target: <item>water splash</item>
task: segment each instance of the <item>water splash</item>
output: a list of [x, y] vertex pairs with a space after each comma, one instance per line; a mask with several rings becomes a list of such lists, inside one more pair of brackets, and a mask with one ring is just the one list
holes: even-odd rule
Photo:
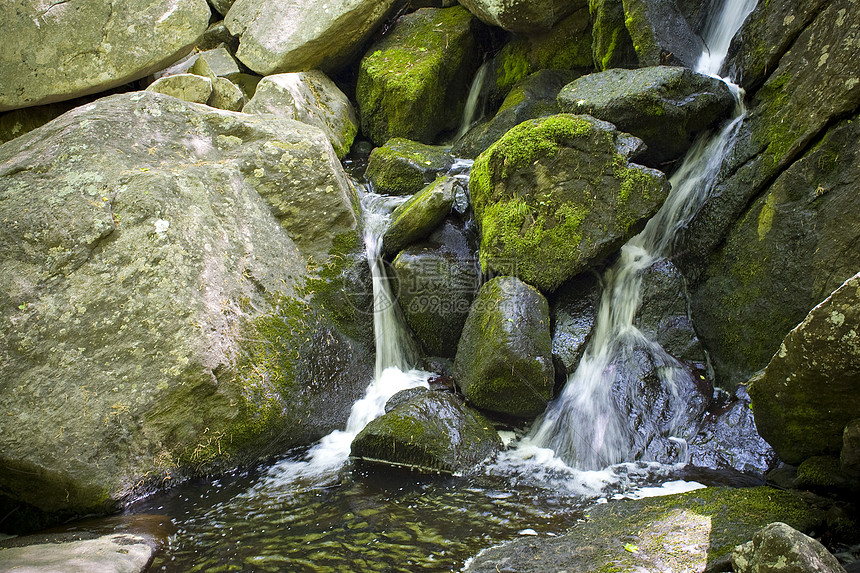
[[[670, 180], [673, 188], [665, 203], [640, 234], [633, 238], [622, 248], [620, 258], [604, 277], [605, 283], [592, 338], [576, 370], [569, 378], [561, 395], [549, 407], [519, 448], [549, 448], [561, 459], [580, 468], [591, 469], [603, 468], [627, 460], [659, 457], [662, 461], [685, 462], [686, 444], [696, 429], [688, 423], [698, 406], [688, 402], [697, 383], [687, 369], [634, 326], [634, 320], [641, 301], [642, 272], [661, 259], [669, 256], [676, 231], [685, 225], [711, 193], [721, 165], [732, 146], [743, 118], [742, 90], [725, 80], [737, 99], [736, 115], [715, 136], [702, 135], [688, 153], [683, 164]], [[704, 52], [696, 71], [713, 75], [720, 69], [732, 37], [755, 5], [751, 0], [727, 0], [716, 23], [709, 27], [706, 41], [712, 50]], [[656, 390], [665, 402], [663, 418], [654, 423], [647, 435], [629, 419], [631, 412], [654, 414], [647, 403], [651, 398], [641, 394], [638, 386], [615, 382], [637, 374], [628, 370], [638, 351], [647, 353], [659, 378], [660, 389]]]

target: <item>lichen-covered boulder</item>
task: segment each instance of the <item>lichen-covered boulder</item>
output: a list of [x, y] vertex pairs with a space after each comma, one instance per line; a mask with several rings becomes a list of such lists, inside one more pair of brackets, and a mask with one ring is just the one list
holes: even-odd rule
[[160, 78], [147, 87], [146, 91], [159, 93], [177, 98], [187, 102], [205, 104], [207, 103], [212, 93], [213, 87], [213, 81], [208, 77], [187, 73], [167, 76]]
[[705, 45], [694, 31], [679, 8], [675, 0], [623, 0], [626, 27], [635, 49], [639, 65], [646, 66], [672, 65], [694, 68]]
[[221, 111], [149, 91], [100, 98], [0, 147], [0, 368], [0, 467], [0, 490], [6, 496], [56, 514], [103, 511], [187, 476], [253, 462], [316, 439], [342, 425], [372, 374], [371, 351], [345, 336], [317, 295], [305, 295], [309, 281], [315, 294], [325, 281], [308, 270], [309, 253], [317, 263], [335, 265], [360, 240], [351, 190], [327, 140], [320, 130], [294, 121]]
[[387, 255], [393, 255], [409, 244], [424, 238], [434, 231], [451, 211], [455, 200], [455, 187], [460, 184], [453, 177], [443, 176], [427, 186], [393, 211], [391, 215], [391, 223], [384, 233], [382, 252]]
[[232, 79], [239, 75], [241, 71], [238, 64], [232, 55], [225, 46], [218, 46], [218, 47], [200, 52], [189, 70], [190, 73], [211, 77], [224, 77], [228, 79]]
[[587, 6], [586, 0], [534, 0], [527, 2], [523, 2], [516, 0], [461, 0], [461, 4], [483, 21], [489, 25], [496, 26], [515, 33], [528, 34], [549, 30], [559, 20], [573, 11]]
[[754, 534], [752, 540], [732, 550], [731, 559], [733, 570], [737, 573], [807, 573], [813, 571], [817, 573], [844, 573], [845, 570], [838, 561], [820, 542], [781, 522], [773, 522]]
[[468, 474], [476, 471], [478, 464], [501, 449], [501, 439], [491, 423], [482, 415], [466, 407], [461, 398], [446, 392], [423, 392], [392, 409], [382, 416], [370, 422], [356, 437], [351, 446], [351, 458], [367, 463], [406, 468], [415, 471], [454, 474]]
[[497, 277], [483, 285], [473, 303], [461, 336], [455, 360], [455, 377], [457, 385], [470, 402], [480, 409], [521, 418], [534, 418], [544, 410], [553, 393], [554, 375], [551, 345], [548, 303], [538, 290], [514, 277]]
[[358, 123], [353, 106], [346, 96], [322, 71], [315, 71], [278, 74], [265, 77], [258, 83], [253, 97], [243, 108], [242, 112], [260, 114], [267, 113], [304, 122], [322, 129], [330, 140], [338, 157], [342, 157], [348, 153], [358, 129]]
[[698, 134], [729, 114], [736, 102], [724, 82], [680, 67], [657, 66], [632, 70], [614, 69], [581, 77], [564, 87], [559, 94], [558, 101], [563, 112], [575, 114], [587, 114], [613, 123], [618, 129], [635, 135], [645, 142], [647, 149], [636, 160], [654, 167], [677, 160], [685, 154]]
[[804, 320], [788, 334], [762, 374], [753, 380], [750, 391], [759, 432], [786, 462], [796, 464], [813, 455], [838, 455], [842, 447], [843, 429], [860, 412], [860, 395], [857, 382], [860, 371], [860, 346], [858, 342], [860, 319], [860, 274], [853, 276], [810, 312]]
[[496, 106], [507, 96], [511, 89], [528, 76], [542, 70], [575, 70], [581, 72], [587, 72], [593, 69], [591, 52], [592, 36], [588, 10], [584, 6], [561, 20], [550, 30], [541, 33], [515, 36], [506, 44], [492, 60], [490, 69], [492, 73], [487, 81], [490, 103]]
[[392, 265], [397, 283], [397, 296], [399, 304], [407, 323], [423, 346], [427, 355], [454, 359], [461, 333], [470, 309], [471, 303], [479, 288], [479, 269], [475, 255], [476, 247], [463, 227], [448, 219], [427, 241], [410, 246], [400, 252], [394, 260]]
[[622, 0], [590, 0], [589, 7], [592, 23], [592, 54], [595, 68], [599, 71], [603, 71], [613, 68], [638, 68], [638, 58], [630, 35], [625, 25], [625, 19], [624, 8]]
[[175, 61], [190, 51], [209, 23], [210, 10], [205, 0], [190, 0], [178, 3], [173, 0], [137, 0], [117, 4], [109, 0], [46, 3], [38, 0], [18, 0], [8, 7], [0, 23], [0, 37], [10, 39], [0, 54], [0, 111], [61, 101], [110, 89], [144, 77]]
[[366, 174], [376, 192], [385, 194], [402, 195], [414, 194], [433, 181], [443, 172], [447, 171], [455, 160], [446, 147], [428, 145], [398, 137], [389, 139], [383, 146], [374, 148], [368, 159]]
[[475, 126], [456, 142], [451, 151], [456, 157], [474, 158], [503, 136], [507, 131], [526, 120], [557, 114], [561, 111], [557, 101], [558, 94], [563, 87], [578, 77], [579, 73], [568, 70], [542, 70], [526, 77], [511, 90], [494, 116], [490, 119]]
[[424, 8], [400, 18], [392, 29], [369, 49], [361, 61], [356, 90], [363, 134], [377, 145], [383, 145], [389, 138], [400, 137], [430, 144], [444, 131], [456, 129], [461, 118], [469, 88], [469, 81], [480, 63], [479, 43], [476, 36], [479, 22], [461, 6], [442, 9]]
[[475, 160], [470, 176], [469, 187], [474, 210], [481, 232], [481, 263], [484, 270], [513, 275], [545, 291], [552, 291], [565, 280], [583, 271], [613, 252], [637, 232], [661, 205], [668, 193], [669, 185], [661, 172], [631, 163], [629, 157], [641, 147], [641, 140], [617, 131], [611, 124], [590, 117], [561, 114], [547, 118], [527, 121], [513, 128]]
[[213, 107], [230, 111], [241, 111], [247, 102], [244, 94], [240, 88], [230, 80], [225, 77], [217, 77], [213, 80], [212, 87], [212, 93], [207, 104]]
[[323, 7], [315, 0], [235, 0], [224, 19], [231, 33], [240, 37], [240, 45], [236, 55], [240, 61], [253, 71], [264, 76], [279, 73], [320, 69], [327, 73], [332, 73], [349, 62], [396, 5], [395, 0], [378, 0], [370, 2], [362, 0], [329, 0]]

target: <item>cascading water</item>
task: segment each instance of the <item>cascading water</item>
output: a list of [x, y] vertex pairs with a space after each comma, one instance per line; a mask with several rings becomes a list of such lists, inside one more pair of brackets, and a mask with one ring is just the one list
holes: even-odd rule
[[454, 138], [454, 143], [465, 135], [469, 130], [480, 118], [481, 111], [478, 106], [481, 100], [481, 94], [489, 68], [489, 60], [480, 66], [473, 79], [464, 109], [459, 129]]
[[[690, 373], [655, 342], [648, 340], [633, 324], [641, 299], [642, 272], [661, 259], [669, 256], [676, 231], [685, 224], [709, 195], [723, 160], [730, 149], [744, 114], [741, 89], [724, 78], [737, 99], [736, 115], [714, 137], [701, 137], [689, 152], [683, 164], [671, 179], [672, 191], [657, 215], [650, 220], [643, 231], [624, 246], [618, 261], [605, 275], [605, 286], [591, 340], [576, 371], [570, 376], [560, 397], [552, 403], [520, 447], [524, 452], [547, 447], [566, 462], [585, 469], [596, 469], [623, 461], [654, 456], [647, 448], [660, 441], [684, 444], [695, 428], [685, 427], [686, 413], [691, 409], [685, 389], [696, 385]], [[670, 415], [652, 429], [657, 435], [645, 435], [628, 420], [628, 411], [648, 412], [648, 397], [630, 392], [631, 387], [613, 388], [620, 372], [637, 349], [645, 349], [655, 364]], [[717, 77], [732, 37], [755, 6], [754, 0], [726, 0], [719, 17], [708, 27], [705, 39], [709, 48], [702, 55], [695, 71]], [[662, 461], [684, 461], [685, 448], [681, 447], [674, 460], [665, 459], [665, 446]]]

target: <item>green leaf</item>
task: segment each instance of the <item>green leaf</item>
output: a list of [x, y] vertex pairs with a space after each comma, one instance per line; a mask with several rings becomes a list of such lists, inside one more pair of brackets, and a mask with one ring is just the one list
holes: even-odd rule
[[629, 552], [634, 553], [638, 553], [639, 551], [639, 547], [631, 543], [625, 543], [624, 545], [624, 549]]

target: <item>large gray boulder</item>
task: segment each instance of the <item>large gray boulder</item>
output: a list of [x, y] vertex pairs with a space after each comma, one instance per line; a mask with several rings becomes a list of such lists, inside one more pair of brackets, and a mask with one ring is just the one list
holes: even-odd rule
[[738, 573], [846, 573], [836, 558], [818, 541], [782, 522], [774, 522], [757, 531], [750, 542], [738, 546], [732, 551], [731, 558], [733, 570]]
[[645, 142], [647, 149], [635, 159], [644, 164], [655, 167], [677, 160], [685, 154], [698, 134], [729, 114], [735, 105], [734, 98], [723, 81], [679, 67], [656, 66], [632, 70], [614, 69], [581, 77], [564, 87], [559, 93], [558, 102], [563, 112], [575, 114], [588, 114], [612, 123], [620, 130], [633, 134]]
[[392, 29], [368, 49], [361, 61], [356, 88], [356, 97], [360, 112], [362, 133], [377, 145], [383, 145], [390, 137], [401, 137], [432, 145], [441, 132], [457, 129], [461, 119], [469, 88], [469, 82], [480, 64], [481, 57], [476, 33], [480, 23], [462, 6], [441, 9], [424, 8], [400, 18]]
[[95, 0], [84, 2], [45, 2], [37, 0], [15, 0], [6, 6], [0, 24], [0, 36], [7, 39], [0, 59], [0, 111], [61, 101], [110, 89], [144, 77], [172, 63], [190, 51], [209, 23], [210, 10], [205, 0], [190, 0], [178, 3], [172, 0], [139, 0], [116, 3], [109, 0]]
[[461, 0], [461, 4], [487, 24], [500, 27], [511, 32], [526, 34], [549, 30], [557, 21], [576, 10], [587, 7], [587, 0], [536, 0], [525, 2], [514, 0]]
[[813, 309], [799, 325], [788, 334], [762, 374], [754, 378], [750, 390], [759, 432], [786, 462], [796, 465], [811, 456], [827, 454], [838, 455], [843, 445], [843, 429], [860, 412], [860, 394], [857, 381], [860, 374], [860, 346], [857, 341], [860, 318], [860, 273], [847, 281], [829, 297]]
[[646, 66], [672, 65], [691, 68], [695, 66], [705, 44], [692, 28], [674, 0], [623, 0], [626, 27], [635, 49], [639, 65]]
[[297, 120], [322, 129], [328, 137], [338, 157], [342, 157], [348, 153], [358, 129], [358, 123], [354, 108], [349, 100], [331, 79], [319, 70], [315, 71], [278, 74], [265, 77], [258, 83], [254, 96], [241, 110], [245, 113], [270, 113], [280, 117]]
[[0, 147], [0, 315], [5, 326], [0, 335], [0, 467], [0, 492], [44, 511], [64, 514], [105, 510], [187, 476], [254, 461], [312, 441], [343, 424], [372, 373], [371, 352], [343, 335], [317, 297], [304, 296], [305, 282], [315, 280], [315, 292], [326, 285], [308, 270], [308, 260], [335, 265], [359, 240], [352, 192], [323, 132], [299, 122], [221, 111], [147, 91], [100, 98]]
[[147, 91], [159, 93], [171, 96], [187, 102], [205, 104], [208, 102], [213, 90], [213, 80], [208, 77], [187, 73], [183, 73], [160, 78], [147, 87]]
[[316, 69], [331, 73], [349, 62], [396, 5], [396, 0], [378, 0], [370, 2], [362, 0], [333, 0], [322, 4], [313, 0], [236, 0], [229, 9], [225, 21], [231, 33], [240, 37], [240, 45], [236, 55], [240, 61], [253, 71], [264, 76], [282, 72], [306, 71]]
[[656, 212], [668, 194], [669, 186], [663, 173], [630, 162], [630, 157], [641, 147], [641, 140], [618, 131], [610, 124], [592, 117], [560, 114], [546, 118], [526, 121], [513, 128], [475, 160], [470, 176], [469, 186], [474, 211], [481, 230], [481, 263], [484, 270], [513, 275], [547, 292], [555, 289], [565, 280], [578, 274], [612, 253], [641, 229], [647, 219]]
[[548, 303], [538, 290], [514, 277], [497, 277], [483, 285], [474, 301], [462, 332], [455, 360], [454, 372], [457, 385], [470, 402], [480, 409], [522, 418], [534, 418], [544, 410], [553, 393], [554, 375], [551, 347]]

